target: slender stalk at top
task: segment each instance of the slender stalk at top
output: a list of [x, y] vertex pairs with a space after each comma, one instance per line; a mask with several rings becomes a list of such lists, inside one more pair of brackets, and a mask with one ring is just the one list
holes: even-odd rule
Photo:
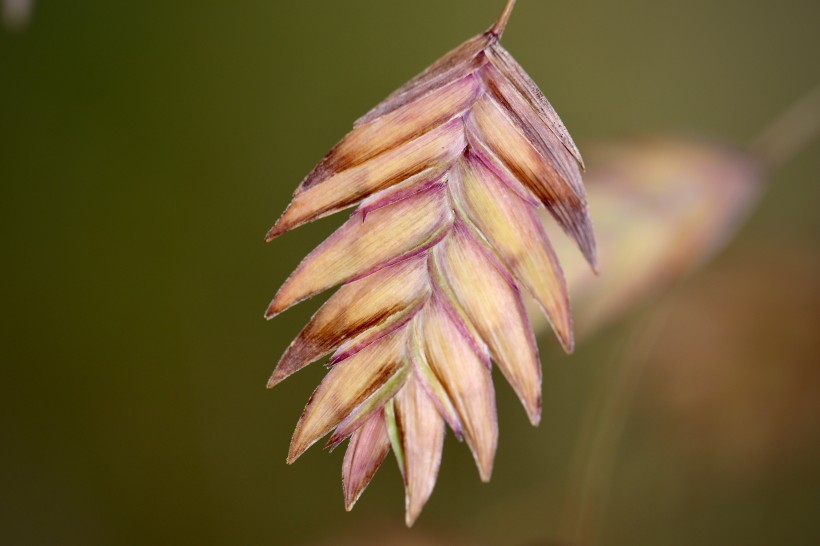
[[516, 3], [516, 0], [508, 0], [501, 14], [498, 19], [490, 29], [490, 32], [500, 38], [503, 33], [512, 12]]
[[752, 151], [762, 158], [770, 168], [777, 168], [788, 162], [814, 140], [820, 133], [820, 84], [795, 103], [764, 130], [751, 146]]

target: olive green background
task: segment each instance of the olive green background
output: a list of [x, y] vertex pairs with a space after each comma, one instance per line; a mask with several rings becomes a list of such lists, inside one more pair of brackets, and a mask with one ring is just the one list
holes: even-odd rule
[[[264, 384], [279, 355], [320, 303], [312, 300], [267, 323], [261, 316], [274, 292], [302, 257], [346, 216], [317, 222], [266, 245], [261, 240], [304, 175], [368, 108], [459, 42], [487, 28], [501, 9], [502, 0], [139, 2], [41, 0], [26, 30], [0, 29], [0, 225], [2, 229], [2, 337], [0, 341], [0, 544], [357, 544], [367, 540], [384, 543], [559, 544], [568, 474], [583, 418], [605, 368], [635, 319], [629, 317], [581, 344], [573, 357], [562, 356], [544, 336], [544, 420], [533, 430], [507, 386], [499, 384], [500, 446], [492, 483], [481, 484], [465, 446], [448, 439], [438, 487], [415, 528], [404, 531], [401, 479], [390, 458], [351, 514], [343, 510], [340, 482], [341, 450], [328, 454], [315, 447], [291, 467], [284, 462], [292, 428], [323, 369], [316, 364], [269, 392]], [[503, 42], [542, 87], [583, 149], [586, 143], [625, 135], [678, 132], [744, 145], [783, 109], [820, 81], [820, 4], [813, 0], [696, 0], [685, 2], [638, 0], [519, 0]], [[645, 418], [653, 405], [637, 405], [616, 459], [608, 514], [599, 537], [602, 544], [808, 544], [820, 542], [820, 453], [816, 436], [800, 444], [795, 454], [738, 482], [683, 456], [662, 435], [673, 423]], [[773, 240], [809, 260], [820, 249], [820, 146], [815, 142], [775, 175], [760, 207], [730, 249], [689, 281], [689, 289], [742, 251]], [[817, 333], [810, 330], [805, 358], [820, 364]], [[782, 317], [772, 317], [771, 343], [776, 343]], [[804, 311], [814, 321], [819, 313], [813, 304]]]

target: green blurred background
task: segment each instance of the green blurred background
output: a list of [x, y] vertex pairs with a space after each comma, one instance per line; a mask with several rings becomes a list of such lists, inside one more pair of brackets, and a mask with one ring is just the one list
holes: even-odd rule
[[[328, 454], [314, 448], [290, 468], [284, 461], [292, 429], [323, 368], [316, 364], [270, 392], [264, 384], [278, 357], [320, 303], [312, 300], [267, 323], [261, 315], [276, 289], [303, 256], [342, 219], [320, 221], [265, 245], [261, 240], [301, 179], [362, 113], [450, 48], [489, 26], [501, 9], [502, 0], [135, 2], [39, 1], [26, 28], [0, 28], [0, 220], [5, 239], [2, 272], [2, 446], [0, 454], [0, 544], [563, 544], [573, 509], [567, 504], [585, 417], [633, 330], [652, 304], [583, 342], [572, 357], [565, 357], [543, 336], [544, 420], [533, 430], [508, 387], [498, 381], [501, 436], [493, 481], [481, 484], [465, 446], [448, 439], [437, 489], [415, 528], [404, 531], [401, 479], [390, 458], [350, 515], [343, 510], [340, 482], [341, 450]], [[758, 210], [730, 248], [681, 287], [683, 297], [652, 351], [652, 367], [640, 382], [618, 448], [608, 459], [613, 477], [594, 532], [600, 544], [820, 544], [820, 255], [820, 147], [815, 143], [774, 175]], [[580, 145], [623, 135], [682, 132], [745, 146], [781, 111], [820, 81], [820, 4], [815, 0], [694, 0], [689, 2], [520, 0], [503, 41], [548, 95]]]

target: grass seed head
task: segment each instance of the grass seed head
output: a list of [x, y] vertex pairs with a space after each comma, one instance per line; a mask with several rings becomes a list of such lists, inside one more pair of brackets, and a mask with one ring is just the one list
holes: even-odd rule
[[343, 286], [321, 307], [285, 353], [270, 380], [269, 387], [331, 352], [331, 369], [309, 400], [294, 434], [287, 462], [291, 462], [329, 432], [331, 448], [350, 437], [343, 466], [345, 506], [350, 510], [392, 446], [405, 482], [407, 525], [412, 525], [432, 492], [438, 472], [446, 424], [471, 449], [482, 481], [490, 480], [499, 433], [490, 365], [493, 360], [513, 387], [533, 424], [541, 418], [541, 368], [533, 332], [521, 298], [527, 293], [540, 305], [565, 350], [573, 349], [572, 322], [564, 276], [538, 213], [545, 210], [575, 242], [593, 268], [597, 266], [596, 246], [581, 177], [582, 157], [555, 111], [528, 75], [498, 41], [515, 2], [509, 1], [496, 25], [450, 52], [364, 115], [299, 185], [289, 206], [267, 235], [267, 241], [308, 222], [357, 205], [349, 220], [303, 260], [274, 297], [265, 315], [269, 319], [301, 301], [339, 284]]

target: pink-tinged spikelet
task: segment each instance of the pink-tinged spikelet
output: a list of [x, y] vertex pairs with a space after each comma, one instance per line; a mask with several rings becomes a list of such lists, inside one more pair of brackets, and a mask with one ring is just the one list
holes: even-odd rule
[[[603, 325], [615, 320], [682, 279], [729, 243], [760, 197], [766, 172], [764, 163], [754, 154], [709, 142], [670, 136], [655, 136], [600, 142], [587, 151], [589, 169], [585, 176], [590, 209], [596, 220], [600, 236], [600, 261], [606, 273], [599, 278], [593, 275], [565, 238], [556, 240], [556, 251], [563, 259], [563, 268], [573, 303], [575, 335], [582, 339]], [[530, 313], [535, 331], [546, 328], [545, 321], [536, 313]], [[542, 213], [542, 220], [548, 224], [547, 213]]]
[[572, 323], [564, 276], [538, 214], [545, 209], [576, 242], [593, 269], [596, 262], [595, 241], [581, 178], [581, 156], [558, 116], [533, 81], [498, 42], [514, 2], [510, 1], [496, 25], [443, 57], [356, 122], [353, 130], [314, 168], [297, 189], [290, 205], [268, 234], [267, 240], [316, 219], [358, 204], [350, 219], [304, 259], [273, 299], [265, 316], [270, 318], [305, 299], [342, 283], [342, 287], [322, 306], [283, 355], [269, 382], [269, 387], [331, 352], [330, 371], [311, 397], [294, 433], [287, 462], [292, 462], [317, 440], [330, 433], [329, 447], [350, 438], [343, 466], [345, 505], [350, 510], [392, 446], [405, 482], [407, 523], [412, 525], [433, 490], [440, 463], [445, 425], [470, 446], [482, 480], [490, 480], [498, 434], [491, 364], [495, 362], [521, 400], [533, 425], [540, 421], [541, 371], [535, 339], [522, 302], [523, 292], [539, 303], [565, 350], [573, 349]]

